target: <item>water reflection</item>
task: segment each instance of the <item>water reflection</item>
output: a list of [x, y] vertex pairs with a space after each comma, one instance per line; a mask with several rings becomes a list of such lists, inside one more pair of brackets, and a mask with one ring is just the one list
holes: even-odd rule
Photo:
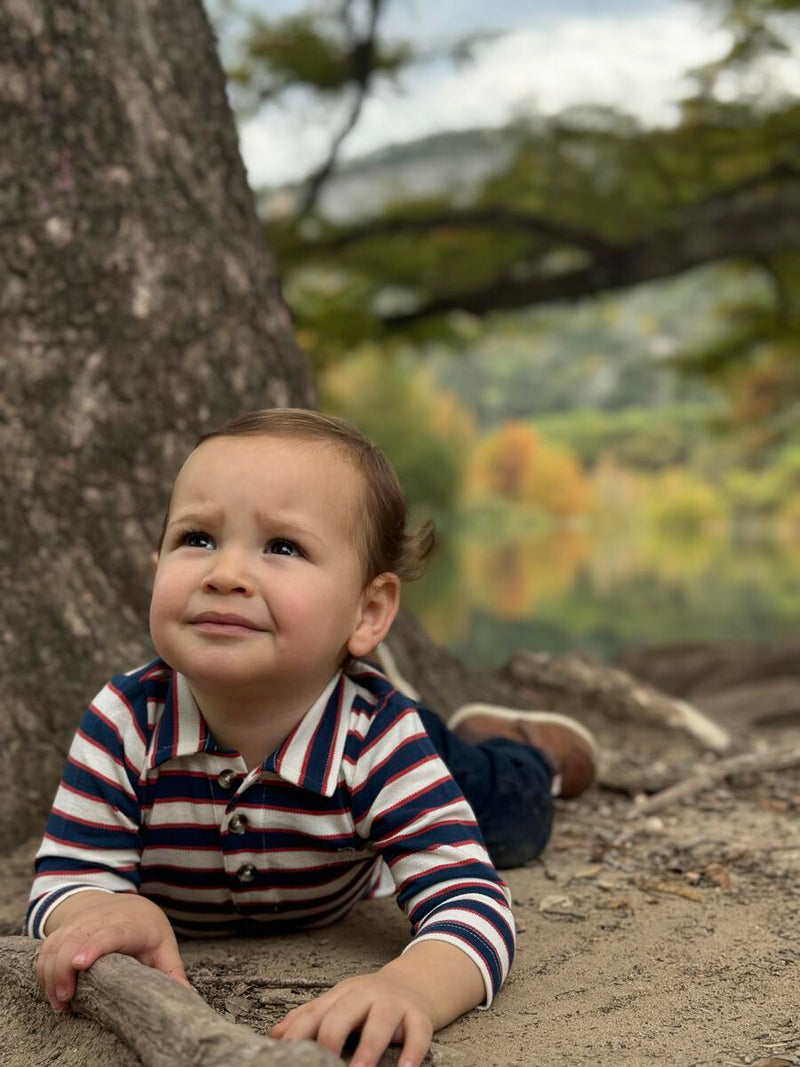
[[540, 603], [561, 595], [574, 584], [577, 573], [590, 555], [590, 545], [586, 534], [567, 528], [493, 542], [465, 537], [460, 548], [464, 582], [469, 594], [470, 603], [485, 609], [502, 619], [517, 619], [530, 615]]
[[420, 585], [409, 589], [407, 599], [435, 639], [476, 665], [496, 666], [519, 647], [547, 651], [583, 650], [607, 659], [633, 645], [696, 641], [786, 641], [800, 636], [800, 539], [745, 538], [725, 531], [680, 538], [646, 524], [633, 522], [621, 525], [605, 523], [594, 529], [556, 528], [495, 537], [465, 529], [445, 541], [443, 554]]

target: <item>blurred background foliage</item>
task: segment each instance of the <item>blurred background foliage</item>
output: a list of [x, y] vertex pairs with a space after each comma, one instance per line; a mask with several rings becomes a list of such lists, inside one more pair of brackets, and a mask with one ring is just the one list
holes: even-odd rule
[[[381, 20], [394, 0], [309, 3], [288, 17], [268, 18], [269, 5], [220, 0], [212, 4], [231, 80], [231, 99], [242, 116], [285, 101], [300, 88], [338, 102], [328, 156], [302, 183], [259, 191], [259, 204], [299, 335], [315, 371], [322, 407], [355, 421], [390, 454], [417, 516], [434, 514], [443, 537], [439, 559], [408, 597], [434, 636], [474, 662], [497, 664], [514, 648], [585, 649], [607, 657], [632, 644], [694, 640], [779, 640], [797, 633], [800, 611], [800, 103], [770, 76], [770, 57], [792, 52], [800, 29], [796, 0], [717, 0], [704, 5], [729, 31], [727, 52], [691, 74], [692, 86], [673, 125], [656, 127], [592, 101], [549, 119], [530, 113], [502, 129], [444, 133], [343, 164], [339, 153], [376, 84], [420, 60], [419, 46], [382, 37]], [[467, 63], [476, 41], [464, 37], [441, 60]]]

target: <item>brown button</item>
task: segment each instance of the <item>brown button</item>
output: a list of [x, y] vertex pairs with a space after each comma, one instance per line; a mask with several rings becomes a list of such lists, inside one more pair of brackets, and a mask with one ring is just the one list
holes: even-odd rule
[[236, 876], [240, 883], [250, 883], [255, 880], [257, 872], [256, 867], [252, 864], [243, 864], [238, 870]]
[[230, 832], [237, 835], [241, 835], [245, 833], [248, 823], [247, 817], [241, 813], [237, 813], [229, 820], [228, 828]]
[[237, 778], [237, 773], [229, 768], [222, 771], [217, 778], [217, 782], [220, 787], [224, 789], [229, 789]]

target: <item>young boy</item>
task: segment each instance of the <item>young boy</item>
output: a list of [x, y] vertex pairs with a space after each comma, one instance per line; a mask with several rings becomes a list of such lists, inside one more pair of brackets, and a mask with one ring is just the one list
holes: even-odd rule
[[565, 795], [585, 788], [594, 776], [594, 744], [582, 728], [562, 718], [473, 706], [462, 711], [455, 732], [399, 692], [380, 671], [365, 661], [386, 635], [398, 609], [401, 579], [417, 576], [434, 542], [430, 526], [408, 535], [403, 495], [387, 459], [347, 422], [299, 409], [277, 409], [249, 414], [200, 439], [176, 480], [157, 555], [150, 616], [151, 637], [159, 659], [110, 681], [89, 707], [76, 734], [39, 853], [26, 929], [43, 941], [38, 973], [54, 1010], [64, 1010], [74, 993], [76, 973], [111, 951], [125, 952], [187, 984], [174, 932], [196, 936], [307, 928], [334, 922], [364, 897], [391, 886], [412, 924], [413, 939], [404, 953], [377, 972], [346, 980], [281, 1020], [272, 1035], [288, 1039], [314, 1038], [338, 1054], [350, 1032], [361, 1031], [352, 1067], [374, 1067], [390, 1041], [402, 1042], [401, 1067], [419, 1067], [434, 1031], [476, 1005], [490, 1003], [510, 967], [515, 942], [508, 891], [492, 866], [463, 788], [496, 855], [519, 863], [544, 847], [552, 817], [551, 784], [557, 772]]

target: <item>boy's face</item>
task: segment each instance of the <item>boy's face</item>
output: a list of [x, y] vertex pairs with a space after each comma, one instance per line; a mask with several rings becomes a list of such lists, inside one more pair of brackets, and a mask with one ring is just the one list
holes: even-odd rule
[[352, 533], [361, 516], [361, 478], [333, 447], [284, 437], [218, 437], [202, 444], [188, 459], [175, 483], [163, 545], [157, 562], [150, 616], [151, 635], [157, 652], [170, 666], [183, 672], [198, 692], [264, 695], [265, 699], [314, 700], [348, 654], [366, 655], [364, 624], [366, 595], [362, 565]]

